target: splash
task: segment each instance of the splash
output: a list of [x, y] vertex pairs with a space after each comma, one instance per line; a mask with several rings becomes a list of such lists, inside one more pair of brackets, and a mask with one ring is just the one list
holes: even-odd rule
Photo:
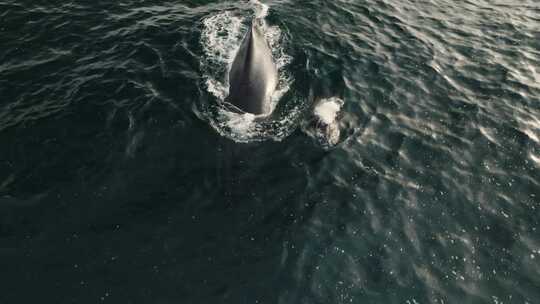
[[337, 119], [337, 115], [341, 109], [344, 103], [343, 100], [336, 97], [321, 100], [315, 107], [314, 113], [320, 120], [326, 124], [330, 124], [335, 123], [336, 119]]
[[268, 14], [269, 6], [260, 2], [261, 1], [254, 0], [250, 0], [249, 3], [249, 4], [252, 8], [254, 15], [255, 18], [265, 18]]
[[340, 142], [341, 134], [340, 126], [338, 116], [344, 104], [343, 100], [337, 97], [332, 97], [321, 99], [315, 104], [313, 111], [313, 119], [303, 128], [305, 133], [316, 140], [323, 148], [327, 149], [336, 145]]
[[[292, 132], [296, 119], [301, 114], [298, 107], [289, 108], [285, 113], [273, 115], [269, 117], [259, 116], [248, 113], [238, 113], [232, 110], [224, 101], [228, 94], [229, 86], [228, 73], [241, 42], [248, 29], [246, 22], [253, 18], [265, 18], [268, 14], [268, 6], [257, 1], [251, 0], [248, 9], [236, 11], [226, 11], [210, 16], [204, 20], [201, 41], [204, 51], [204, 57], [201, 64], [206, 91], [216, 98], [218, 102], [211, 103], [203, 106], [200, 116], [207, 121], [220, 134], [239, 142], [260, 141], [270, 139], [279, 141]], [[278, 85], [271, 99], [270, 107], [273, 112], [284, 95], [289, 91], [292, 79], [286, 68], [293, 58], [285, 53], [286, 42], [278, 26], [270, 26], [262, 19], [264, 33], [271, 49], [278, 72]]]

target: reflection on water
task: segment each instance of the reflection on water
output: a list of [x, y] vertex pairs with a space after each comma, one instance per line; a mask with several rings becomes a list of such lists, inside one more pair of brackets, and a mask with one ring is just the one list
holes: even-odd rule
[[[212, 303], [535, 303], [540, 297], [540, 245], [539, 230], [540, 163], [539, 8], [535, 1], [487, 1], [459, 3], [439, 0], [424, 3], [391, 1], [272, 1], [265, 16], [276, 58], [281, 65], [283, 95], [278, 98], [273, 116], [251, 129], [235, 117], [226, 116], [218, 103], [226, 91], [226, 66], [256, 3], [193, 1], [176, 4], [158, 4], [149, 2], [40, 4], [0, 2], [0, 178], [0, 264], [3, 286], [0, 303], [31, 303], [42, 300], [58, 303]], [[319, 100], [343, 100], [337, 119], [339, 142], [330, 148], [314, 139], [309, 127]]]

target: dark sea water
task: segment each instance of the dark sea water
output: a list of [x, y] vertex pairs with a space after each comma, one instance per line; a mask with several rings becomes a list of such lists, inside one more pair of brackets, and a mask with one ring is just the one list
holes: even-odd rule
[[[266, 1], [262, 4], [239, 1], [25, 1], [0, 0], [0, 303], [236, 303], [322, 304], [339, 303], [540, 303], [540, 3], [536, 0], [407, 0]], [[265, 19], [267, 36], [279, 68], [280, 80], [274, 113], [263, 122], [225, 111], [221, 102], [227, 90], [227, 68], [254, 13]], [[334, 98], [344, 101], [337, 122], [340, 131], [338, 143], [325, 142], [310, 129], [315, 101]]]

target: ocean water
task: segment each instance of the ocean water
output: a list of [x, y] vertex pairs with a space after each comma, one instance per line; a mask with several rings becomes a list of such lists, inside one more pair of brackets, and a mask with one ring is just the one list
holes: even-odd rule
[[[75, 1], [61, 2], [0, 0], [0, 303], [270, 303], [274, 304], [385, 303], [540, 303], [540, 3], [536, 0], [489, 0], [467, 1], [434, 0], [238, 1]], [[228, 91], [227, 69], [253, 15], [264, 19], [266, 35], [279, 69], [278, 91], [273, 95], [273, 113], [264, 119], [232, 113], [222, 102]], [[328, 112], [338, 131], [331, 140], [312, 127], [313, 115]]]

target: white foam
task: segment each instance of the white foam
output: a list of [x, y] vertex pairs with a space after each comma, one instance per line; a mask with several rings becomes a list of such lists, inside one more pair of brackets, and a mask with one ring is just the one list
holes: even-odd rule
[[222, 63], [231, 63], [242, 38], [242, 18], [234, 15], [228, 11], [225, 12], [208, 17], [203, 21], [204, 27], [201, 36], [201, 42], [204, 48], [205, 56], [204, 60], [202, 62], [203, 65], [216, 66], [222, 66]]
[[253, 124], [256, 117], [255, 115], [249, 113], [245, 113], [241, 114], [227, 111], [222, 111], [220, 114], [224, 116], [227, 120], [227, 125], [233, 132], [241, 134], [246, 134], [253, 128]]
[[336, 120], [337, 116], [341, 109], [344, 103], [344, 101], [336, 97], [330, 97], [332, 98], [323, 99], [317, 103], [314, 110], [314, 114], [323, 122], [328, 125], [333, 124]]
[[339, 143], [341, 136], [340, 124], [338, 120], [338, 116], [344, 104], [343, 100], [337, 97], [331, 97], [318, 100], [315, 104], [313, 111], [313, 117], [303, 125], [303, 131], [309, 136], [315, 139], [325, 149], [331, 148]]
[[257, 18], [265, 18], [268, 14], [269, 6], [260, 2], [261, 1], [255, 0], [250, 0], [249, 3], [249, 4], [252, 8], [254, 13], [254, 17]]
[[228, 93], [228, 87], [224, 86], [223, 83], [220, 82], [212, 78], [208, 78], [206, 81], [207, 88], [208, 92], [219, 98], [220, 100], [224, 100]]

